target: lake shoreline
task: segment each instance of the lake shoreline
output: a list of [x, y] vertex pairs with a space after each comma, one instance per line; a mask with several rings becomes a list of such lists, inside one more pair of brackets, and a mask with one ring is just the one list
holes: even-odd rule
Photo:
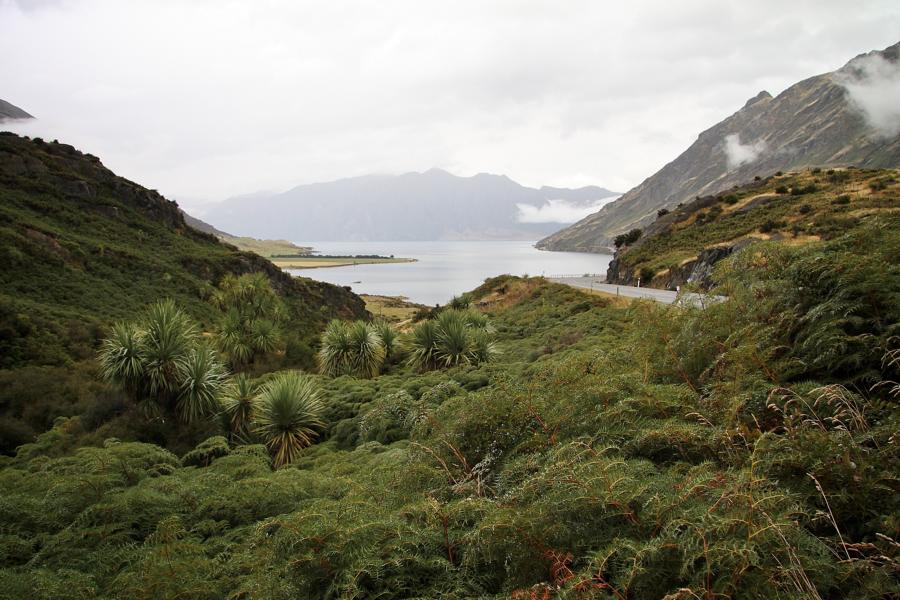
[[312, 245], [323, 255], [390, 256], [416, 258], [416, 263], [347, 265], [353, 268], [286, 268], [290, 274], [306, 277], [349, 288], [356, 293], [387, 296], [406, 296], [413, 302], [432, 307], [449, 301], [455, 296], [478, 287], [488, 278], [506, 274], [516, 275], [549, 276], [564, 274], [605, 273], [613, 255], [540, 251], [534, 247], [535, 240], [521, 241], [473, 241], [397, 242], [317, 242], [313, 244], [297, 241], [297, 245]]
[[412, 258], [379, 257], [365, 258], [330, 256], [325, 257], [319, 256], [302, 256], [290, 259], [286, 258], [269, 258], [273, 263], [280, 268], [285, 269], [310, 269], [329, 268], [375, 264], [390, 264], [411, 263], [418, 262], [418, 259]]

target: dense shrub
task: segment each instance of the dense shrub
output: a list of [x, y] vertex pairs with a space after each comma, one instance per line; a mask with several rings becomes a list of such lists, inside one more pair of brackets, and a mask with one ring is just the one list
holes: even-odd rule
[[770, 219], [768, 219], [760, 225], [759, 230], [762, 233], [769, 233], [778, 229], [783, 226], [783, 223]]
[[835, 198], [832, 202], [833, 205], [846, 205], [850, 203], [851, 199], [849, 195], [844, 194]]
[[639, 239], [643, 233], [641, 229], [632, 229], [626, 233], [618, 235], [614, 239], [614, 244], [616, 248], [631, 245]]

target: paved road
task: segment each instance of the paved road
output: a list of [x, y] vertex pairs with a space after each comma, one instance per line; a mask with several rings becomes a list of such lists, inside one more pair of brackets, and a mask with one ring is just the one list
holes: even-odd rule
[[626, 286], [604, 283], [603, 278], [593, 277], [561, 277], [559, 278], [547, 278], [551, 281], [575, 287], [600, 291], [614, 295], [632, 298], [649, 299], [668, 304], [672, 304], [677, 300], [700, 304], [705, 297], [698, 294], [682, 294], [682, 298], [678, 298], [678, 292], [651, 288]]

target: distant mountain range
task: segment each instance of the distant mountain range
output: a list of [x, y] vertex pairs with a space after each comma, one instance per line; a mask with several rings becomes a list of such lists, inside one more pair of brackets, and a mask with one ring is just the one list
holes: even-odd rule
[[0, 122], [11, 120], [30, 119], [34, 117], [20, 108], [4, 100], [0, 99]]
[[616, 193], [600, 187], [590, 186], [576, 189], [545, 187], [539, 189], [522, 186], [505, 176], [482, 174], [461, 178], [438, 168], [422, 173], [414, 172], [396, 176], [372, 175], [299, 186], [283, 193], [235, 197], [216, 205], [203, 216], [203, 220], [217, 228], [237, 235], [264, 238], [279, 238], [305, 242], [338, 240], [343, 241], [502, 239], [524, 240], [537, 239], [581, 218], [616, 197]]
[[886, 49], [858, 56], [837, 71], [809, 78], [794, 85], [774, 98], [764, 91], [748, 101], [741, 110], [699, 135], [698, 140], [677, 158], [645, 181], [599, 211], [539, 242], [538, 247], [551, 250], [601, 252], [607, 249], [616, 235], [652, 222], [661, 208], [671, 208], [700, 196], [710, 195], [773, 173], [817, 166], [852, 166], [876, 168], [900, 166], [900, 114], [895, 90], [900, 76], [900, 43]]

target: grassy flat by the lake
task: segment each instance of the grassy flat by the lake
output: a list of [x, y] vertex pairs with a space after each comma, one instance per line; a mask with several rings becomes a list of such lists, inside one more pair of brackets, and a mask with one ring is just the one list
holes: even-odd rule
[[276, 265], [282, 268], [314, 268], [335, 267], [368, 264], [401, 263], [416, 262], [416, 259], [410, 258], [376, 257], [331, 257], [303, 256], [303, 257], [279, 259], [273, 257], [272, 262]]
[[377, 318], [387, 321], [396, 325], [401, 326], [409, 323], [416, 313], [427, 308], [424, 305], [410, 302], [404, 296], [389, 296], [361, 294], [360, 297], [364, 300], [366, 308], [371, 314]]
[[219, 238], [224, 241], [237, 247], [241, 250], [253, 252], [261, 256], [268, 258], [280, 255], [304, 255], [309, 254], [312, 250], [311, 248], [298, 246], [291, 242], [286, 240], [276, 240], [258, 239], [250, 237], [239, 237], [220, 235]]

